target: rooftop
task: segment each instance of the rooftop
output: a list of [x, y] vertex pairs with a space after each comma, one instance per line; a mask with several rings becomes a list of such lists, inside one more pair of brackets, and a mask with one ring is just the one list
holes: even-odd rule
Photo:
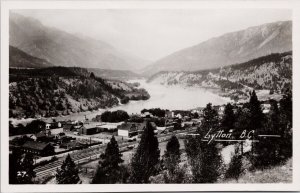
[[49, 144], [49, 143], [40, 142], [32, 141], [28, 141], [24, 143], [22, 147], [27, 148], [39, 150], [42, 150], [46, 148]]

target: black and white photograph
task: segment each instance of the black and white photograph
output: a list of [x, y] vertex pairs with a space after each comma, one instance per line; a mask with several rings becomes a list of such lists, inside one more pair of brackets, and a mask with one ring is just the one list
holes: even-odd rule
[[[235, 1], [227, 6], [223, 0], [224, 8], [215, 2], [206, 7], [200, 7], [204, 3], [188, 1], [177, 6], [168, 2], [159, 8], [152, 6], [155, 2], [128, 4], [123, 9], [119, 0], [97, 6], [90, 2], [81, 2], [83, 7], [66, 3], [61, 6], [48, 6], [42, 2], [36, 3], [23, 1], [24, 8], [16, 1], [6, 8], [2, 20], [7, 29], [1, 27], [1, 55], [7, 56], [1, 63], [1, 140], [2, 151], [1, 156], [1, 176], [6, 175], [7, 186], [22, 191], [21, 187], [42, 188], [46, 191], [48, 186], [59, 191], [65, 191], [59, 187], [74, 188], [74, 191], [90, 191], [89, 187], [101, 187], [108, 184], [129, 185], [132, 189], [139, 184], [151, 184], [146, 190], [158, 189], [168, 184], [184, 185], [187, 190], [201, 190], [202, 185], [215, 190], [222, 190], [222, 184], [229, 191], [231, 186], [238, 190], [247, 190], [243, 186], [258, 190], [271, 190], [278, 185], [295, 190], [299, 172], [296, 159], [299, 155], [295, 146], [298, 141], [295, 134], [295, 114], [297, 110], [294, 104], [296, 84], [295, 77], [300, 75], [293, 66], [298, 53], [293, 51], [300, 35], [294, 32], [300, 28], [295, 24], [296, 16], [292, 1], [279, 1], [278, 6], [260, 7], [260, 1], [249, 1], [250, 8], [240, 1]], [[126, 187], [116, 190], [109, 191], [127, 191]]]

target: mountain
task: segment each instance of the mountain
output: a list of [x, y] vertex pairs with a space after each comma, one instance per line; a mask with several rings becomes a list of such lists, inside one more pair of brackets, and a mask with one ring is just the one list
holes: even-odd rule
[[10, 67], [23, 68], [39, 68], [50, 67], [54, 65], [52, 64], [47, 61], [46, 60], [35, 57], [32, 56], [15, 47], [11, 46], [9, 48], [9, 65]]
[[88, 110], [97, 110], [100, 108], [105, 108], [127, 103], [131, 100], [146, 100], [150, 97], [147, 91], [133, 84], [127, 83], [117, 80], [108, 80], [100, 78], [94, 75], [86, 69], [75, 67], [48, 67], [50, 68], [28, 69], [10, 68], [9, 75], [10, 80], [9, 89], [9, 116], [17, 118], [31, 117], [31, 118], [43, 116], [48, 117], [62, 115], [67, 115], [73, 112], [80, 112]]
[[228, 33], [219, 37], [213, 38], [199, 44], [176, 52], [168, 56], [157, 61], [151, 65], [147, 66], [144, 70], [144, 74], [154, 74], [160, 71], [182, 71], [180, 70], [191, 71], [209, 69], [221, 67], [232, 64], [246, 62], [246, 61], [273, 53], [280, 53], [290, 51], [292, 50], [292, 21], [280, 21], [278, 22], [270, 23], [245, 29], [237, 32]]
[[43, 59], [57, 66], [93, 68], [127, 70], [135, 70], [144, 65], [145, 61], [141, 59], [118, 50], [112, 46], [105, 42], [89, 38], [71, 34], [58, 29], [45, 26], [40, 21], [14, 13], [10, 13], [9, 28], [10, 38], [9, 36], [10, 45], [18, 48], [30, 55]]
[[220, 68], [208, 70], [194, 71], [193, 72], [185, 71], [177, 72], [163, 71], [156, 74], [149, 78], [147, 82], [166, 85], [178, 85], [186, 87], [197, 87], [214, 89], [223, 91], [222, 96], [229, 97], [237, 100], [248, 96], [248, 92], [253, 89], [260, 90], [269, 90], [270, 93], [282, 93], [286, 90], [292, 88], [292, 52], [287, 52], [283, 53], [277, 53], [257, 58], [244, 63], [232, 65]]
[[123, 70], [112, 70], [104, 69], [92, 68], [87, 69], [91, 72], [92, 72], [97, 76], [105, 79], [122, 80], [124, 81], [129, 80], [138, 79], [142, 78], [142, 76], [138, 74], [131, 71]]

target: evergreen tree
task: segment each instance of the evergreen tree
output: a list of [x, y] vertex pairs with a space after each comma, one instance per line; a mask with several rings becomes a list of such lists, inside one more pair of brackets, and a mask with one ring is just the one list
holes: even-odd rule
[[76, 184], [78, 183], [80, 179], [78, 175], [78, 170], [74, 162], [70, 156], [69, 154], [68, 154], [60, 169], [57, 169], [56, 178], [57, 183], [60, 184]]
[[250, 96], [250, 100], [249, 103], [248, 103], [251, 116], [250, 119], [250, 123], [254, 130], [258, 131], [263, 127], [264, 115], [261, 108], [261, 104], [257, 97], [255, 90], [253, 90]]
[[[12, 170], [17, 171], [16, 185], [17, 184], [33, 184], [33, 179], [35, 176], [34, 168], [33, 163], [34, 163], [32, 154], [26, 153], [20, 159], [19, 155], [16, 155], [15, 153], [15, 158], [18, 159], [14, 161], [12, 160], [13, 163], [11, 164], [15, 164], [16, 168]], [[15, 174], [14, 172], [13, 176]]]
[[212, 183], [216, 181], [220, 174], [220, 167], [222, 164], [222, 159], [218, 149], [216, 146], [216, 142], [214, 141], [210, 143], [202, 140], [209, 130], [213, 133], [219, 129], [218, 114], [216, 110], [212, 108], [210, 102], [203, 111], [203, 120], [202, 124], [197, 131], [199, 135], [195, 137], [191, 137], [187, 138], [185, 145], [186, 145], [186, 149], [187, 155], [189, 159], [189, 162], [191, 166], [193, 177], [193, 182], [198, 183]]
[[218, 114], [217, 110], [213, 109], [212, 104], [210, 103], [208, 103], [206, 107], [203, 110], [203, 118], [200, 129], [199, 127], [197, 133], [199, 134], [203, 137], [211, 128], [211, 132], [215, 131], [219, 129], [219, 121]]
[[20, 175], [21, 167], [21, 153], [18, 149], [14, 149], [10, 155], [9, 153], [9, 184], [18, 184], [18, 179], [17, 177], [19, 172]]
[[236, 179], [237, 182], [239, 178], [243, 171], [242, 164], [242, 154], [241, 156], [238, 152], [236, 148], [236, 151], [234, 155], [232, 156], [231, 161], [229, 165], [229, 167], [227, 171], [226, 170], [225, 178], [232, 178]]
[[293, 125], [292, 118], [293, 109], [292, 102], [292, 93], [290, 92], [286, 92], [280, 102], [280, 106], [279, 110], [280, 114], [280, 133], [281, 137], [280, 144], [280, 156], [282, 160], [285, 160], [291, 157], [293, 148], [292, 141], [292, 129]]
[[154, 134], [154, 130], [151, 125], [149, 121], [147, 121], [146, 126], [141, 137], [141, 140], [131, 162], [131, 172], [130, 181], [133, 183], [148, 183], [149, 181], [149, 177], [153, 175], [157, 172], [157, 167], [159, 162], [160, 152], [159, 148], [158, 147], [158, 142], [157, 138]]
[[224, 114], [221, 121], [221, 128], [226, 132], [227, 132], [232, 129], [234, 129], [234, 125], [236, 120], [235, 117], [234, 110], [233, 112], [233, 107], [229, 102], [225, 107]]
[[168, 182], [169, 183], [174, 182], [172, 183], [176, 183], [177, 180], [178, 182], [178, 175], [177, 175], [179, 171], [180, 153], [180, 145], [178, 140], [176, 136], [174, 134], [170, 139], [167, 144], [166, 149], [164, 156], [164, 164], [167, 169], [167, 174], [165, 177]]
[[99, 165], [97, 169], [97, 171], [92, 181], [93, 184], [109, 184], [113, 183], [122, 182], [121, 175], [120, 165], [118, 165], [124, 161], [121, 159], [122, 155], [119, 151], [119, 149], [118, 144], [113, 135], [110, 141], [107, 145], [104, 155], [102, 157], [103, 160], [99, 161]]
[[[234, 126], [235, 128], [235, 139], [239, 139], [240, 136], [243, 131], [249, 131], [253, 129], [250, 122], [251, 116], [250, 111], [249, 109], [245, 107], [246, 108], [238, 108], [236, 115], [236, 121]], [[243, 154], [243, 141], [240, 142], [241, 150], [241, 154]], [[243, 140], [242, 138], [241, 140]]]
[[90, 78], [95, 79], [95, 76], [93, 72], [90, 73]]

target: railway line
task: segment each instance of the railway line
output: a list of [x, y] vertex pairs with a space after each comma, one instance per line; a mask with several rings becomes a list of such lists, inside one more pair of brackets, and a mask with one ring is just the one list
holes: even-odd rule
[[[70, 153], [71, 157], [75, 163], [76, 164], [87, 163], [85, 162], [99, 158], [100, 156], [104, 151], [106, 147], [105, 145], [99, 145], [95, 147], [91, 147], [87, 149], [76, 151], [78, 152]], [[57, 160], [48, 164], [41, 166], [36, 167], [34, 170], [36, 174], [36, 178], [41, 178], [53, 175], [56, 171], [62, 164], [65, 157], [62, 157]], [[160, 135], [158, 136], [158, 140], [160, 143], [165, 141], [171, 136], [175, 134], [175, 135], [195, 131], [195, 129], [190, 129], [192, 130], [177, 131], [177, 132]], [[123, 152], [128, 151], [132, 149], [132, 146], [134, 146], [138, 145], [138, 141], [134, 141], [134, 142], [123, 143], [119, 145], [120, 151]]]

